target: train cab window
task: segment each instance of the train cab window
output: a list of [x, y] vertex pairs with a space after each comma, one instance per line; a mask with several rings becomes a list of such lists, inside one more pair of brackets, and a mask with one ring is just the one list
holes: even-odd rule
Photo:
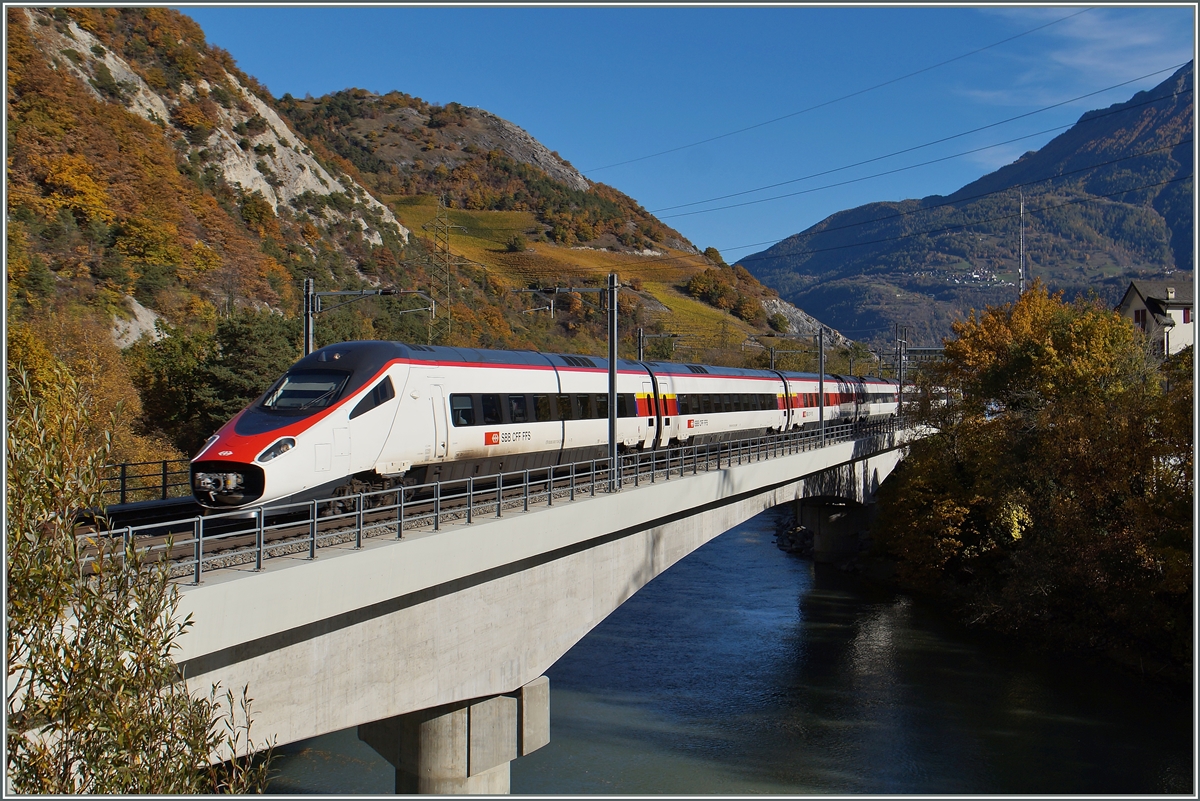
[[482, 424], [499, 424], [503, 421], [500, 397], [498, 394], [485, 394], [481, 395]]
[[527, 400], [525, 395], [508, 395], [510, 418], [510, 423], [524, 423], [528, 422], [527, 407]]
[[284, 376], [262, 402], [261, 407], [273, 411], [321, 409], [329, 406], [338, 398], [350, 374], [340, 371], [297, 371]]
[[552, 408], [550, 396], [546, 395], [534, 395], [534, 409], [535, 421], [539, 422], [543, 422], [552, 420]]
[[570, 395], [557, 395], [558, 418], [561, 420], [571, 420], [576, 418], [573, 412], [572, 404]]
[[608, 394], [597, 394], [595, 397], [596, 418], [607, 419], [608, 417]]
[[381, 405], [394, 397], [395, 393], [390, 377], [386, 376], [366, 395], [362, 398], [349, 415], [349, 419], [353, 419]]
[[457, 427], [466, 426], [471, 426], [475, 424], [475, 413], [471, 395], [458, 395], [452, 394], [450, 397], [451, 417], [453, 425]]

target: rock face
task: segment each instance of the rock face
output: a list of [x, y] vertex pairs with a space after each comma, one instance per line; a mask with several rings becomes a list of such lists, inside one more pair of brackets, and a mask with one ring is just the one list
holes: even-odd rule
[[[788, 335], [805, 336], [816, 335], [823, 325], [820, 321], [790, 303], [779, 298], [767, 298], [762, 301], [762, 305], [768, 316], [778, 313], [783, 315], [787, 318], [789, 325]], [[831, 328], [824, 326], [827, 332], [826, 347], [843, 347], [849, 345], [851, 340]]]
[[[209, 110], [218, 117], [205, 141], [190, 141], [193, 150], [205, 150], [207, 163], [216, 165], [225, 181], [247, 193], [260, 193], [273, 209], [305, 193], [327, 196], [342, 193], [369, 212], [351, 207], [345, 212], [328, 206], [320, 212], [329, 220], [348, 220], [362, 228], [364, 237], [375, 246], [382, 242], [379, 226], [391, 226], [392, 232], [407, 242], [409, 232], [390, 210], [349, 177], [330, 175], [276, 112], [226, 70], [222, 90], [232, 89], [235, 96], [229, 104], [208, 103]], [[167, 123], [182, 104], [208, 99], [216, 88], [203, 78], [194, 85], [185, 82], [174, 99], [155, 92], [128, 63], [107, 48], [94, 36], [73, 21], [68, 21], [65, 35], [52, 26], [38, 25], [30, 9], [24, 11], [31, 35], [43, 51], [59, 65], [75, 75], [99, 102], [122, 103], [128, 111], [163, 126], [165, 135], [176, 133]], [[99, 89], [105, 69], [120, 91], [121, 100]]]
[[127, 296], [126, 302], [133, 315], [131, 319], [125, 320], [114, 318], [114, 325], [112, 331], [113, 340], [116, 345], [123, 349], [133, 345], [144, 335], [149, 335], [155, 339], [159, 339], [160, 335], [156, 328], [156, 321], [161, 318], [157, 313], [143, 306], [135, 299]]
[[490, 135], [486, 133], [480, 138], [480, 146], [501, 150], [517, 160], [533, 165], [547, 173], [551, 178], [577, 191], [586, 191], [592, 184], [571, 166], [535, 139], [523, 129], [491, 113], [481, 111], [480, 116], [495, 132], [495, 141], [489, 141]]

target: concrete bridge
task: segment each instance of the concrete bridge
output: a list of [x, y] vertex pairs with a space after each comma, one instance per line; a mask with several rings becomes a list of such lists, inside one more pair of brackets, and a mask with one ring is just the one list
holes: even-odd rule
[[256, 737], [274, 737], [282, 744], [352, 727], [397, 769], [397, 793], [507, 793], [510, 761], [549, 741], [549, 692], [544, 672], [597, 624], [653, 578], [711, 539], [769, 508], [802, 501], [818, 555], [835, 556], [858, 521], [844, 513], [871, 501], [876, 488], [897, 464], [914, 433], [900, 431], [712, 469], [623, 487], [620, 492], [581, 495], [522, 513], [441, 524], [439, 530], [323, 548], [313, 560], [306, 553], [266, 560], [261, 570], [229, 569], [205, 573], [201, 584], [181, 587], [180, 613], [195, 617], [177, 658], [193, 691], [205, 691], [214, 681], [233, 688], [250, 685]]

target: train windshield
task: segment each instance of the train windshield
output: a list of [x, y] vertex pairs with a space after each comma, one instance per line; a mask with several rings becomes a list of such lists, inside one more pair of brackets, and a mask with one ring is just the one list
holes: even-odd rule
[[297, 371], [286, 375], [267, 394], [260, 407], [267, 410], [282, 411], [316, 410], [326, 408], [337, 400], [349, 377], [349, 373], [340, 371]]

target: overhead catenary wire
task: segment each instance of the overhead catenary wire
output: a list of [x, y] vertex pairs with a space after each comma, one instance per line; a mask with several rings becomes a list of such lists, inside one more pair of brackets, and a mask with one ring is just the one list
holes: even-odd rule
[[788, 114], [705, 139], [643, 156], [580, 171], [584, 173], [590, 173], [647, 160], [729, 137], [798, 116], [890, 85], [955, 62], [995, 47], [1015, 40], [1092, 10], [1090, 7], [1076, 12], [1007, 38], [904, 75]]

